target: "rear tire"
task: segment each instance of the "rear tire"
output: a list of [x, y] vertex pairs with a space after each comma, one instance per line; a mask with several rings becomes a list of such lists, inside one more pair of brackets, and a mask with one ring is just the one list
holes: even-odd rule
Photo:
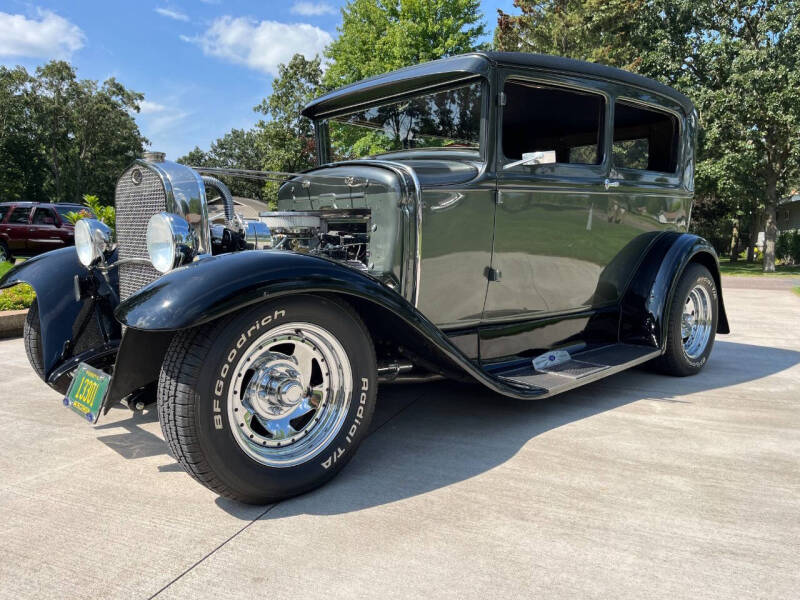
[[26, 318], [23, 331], [24, 344], [29, 363], [40, 379], [45, 380], [41, 339], [41, 326], [39, 317], [38, 302], [36, 299], [29, 309]]
[[688, 266], [680, 278], [671, 303], [668, 316], [666, 353], [654, 361], [654, 366], [663, 373], [675, 376], [685, 376], [697, 374], [705, 365], [713, 347], [718, 320], [719, 308], [718, 293], [714, 279], [706, 267], [695, 263]]
[[309, 491], [332, 478], [349, 461], [368, 430], [375, 406], [377, 375], [373, 345], [364, 324], [349, 305], [320, 296], [297, 296], [259, 304], [204, 326], [177, 333], [167, 352], [158, 383], [158, 414], [164, 436], [175, 458], [194, 479], [221, 495], [247, 503], [264, 504]]
[[4, 241], [0, 241], [0, 263], [7, 262], [14, 264], [15, 259], [8, 248]]

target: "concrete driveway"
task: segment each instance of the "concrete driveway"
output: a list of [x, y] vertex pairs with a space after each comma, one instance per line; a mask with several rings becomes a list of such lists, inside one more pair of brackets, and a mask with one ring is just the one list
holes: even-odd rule
[[786, 290], [725, 289], [733, 335], [720, 337], [705, 372], [693, 378], [675, 379], [635, 370], [550, 400], [527, 403], [508, 400], [477, 388], [447, 383], [382, 388], [374, 430], [347, 469], [334, 482], [308, 495], [266, 507], [250, 507], [220, 499], [191, 480], [166, 452], [154, 410], [136, 415], [117, 408], [92, 429], [61, 406], [60, 397], [37, 380], [27, 365], [21, 340], [0, 341], [4, 377], [0, 385], [0, 598], [411, 598], [796, 598], [800, 589], [800, 298]]

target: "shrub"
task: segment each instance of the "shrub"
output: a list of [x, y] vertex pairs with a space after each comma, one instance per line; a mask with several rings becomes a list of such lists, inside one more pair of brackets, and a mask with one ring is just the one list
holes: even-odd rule
[[[83, 200], [92, 211], [96, 215], [97, 219], [109, 226], [115, 232], [115, 208], [112, 206], [103, 206], [97, 196], [87, 194], [83, 196]], [[88, 212], [81, 211], [77, 212], [71, 212], [67, 213], [66, 217], [73, 225], [78, 221], [89, 216]]]
[[35, 292], [28, 284], [20, 284], [13, 287], [0, 291], [0, 311], [15, 310], [20, 310], [29, 308], [35, 299]]
[[776, 259], [786, 262], [786, 261], [790, 260], [792, 233], [793, 232], [785, 231], [779, 233], [776, 242], [776, 247], [775, 251]]
[[800, 263], [800, 230], [795, 230], [791, 236], [791, 239], [789, 247], [789, 255], [794, 263], [796, 264]]

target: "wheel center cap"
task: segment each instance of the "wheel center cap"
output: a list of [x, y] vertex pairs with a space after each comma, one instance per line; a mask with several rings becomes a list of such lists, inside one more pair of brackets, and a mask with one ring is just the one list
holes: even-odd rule
[[292, 363], [281, 361], [277, 362], [271, 362], [259, 368], [253, 376], [243, 394], [243, 399], [260, 417], [268, 419], [277, 419], [290, 413], [305, 398], [305, 392], [298, 372]]

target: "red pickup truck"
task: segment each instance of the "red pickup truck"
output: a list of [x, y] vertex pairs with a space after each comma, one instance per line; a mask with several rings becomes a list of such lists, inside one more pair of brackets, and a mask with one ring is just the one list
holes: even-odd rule
[[94, 214], [86, 207], [76, 204], [51, 204], [31, 202], [9, 202], [0, 204], [0, 262], [13, 261], [16, 256], [32, 256], [55, 249], [74, 244], [74, 227], [66, 218], [67, 213], [85, 211], [90, 218], [94, 218]]

